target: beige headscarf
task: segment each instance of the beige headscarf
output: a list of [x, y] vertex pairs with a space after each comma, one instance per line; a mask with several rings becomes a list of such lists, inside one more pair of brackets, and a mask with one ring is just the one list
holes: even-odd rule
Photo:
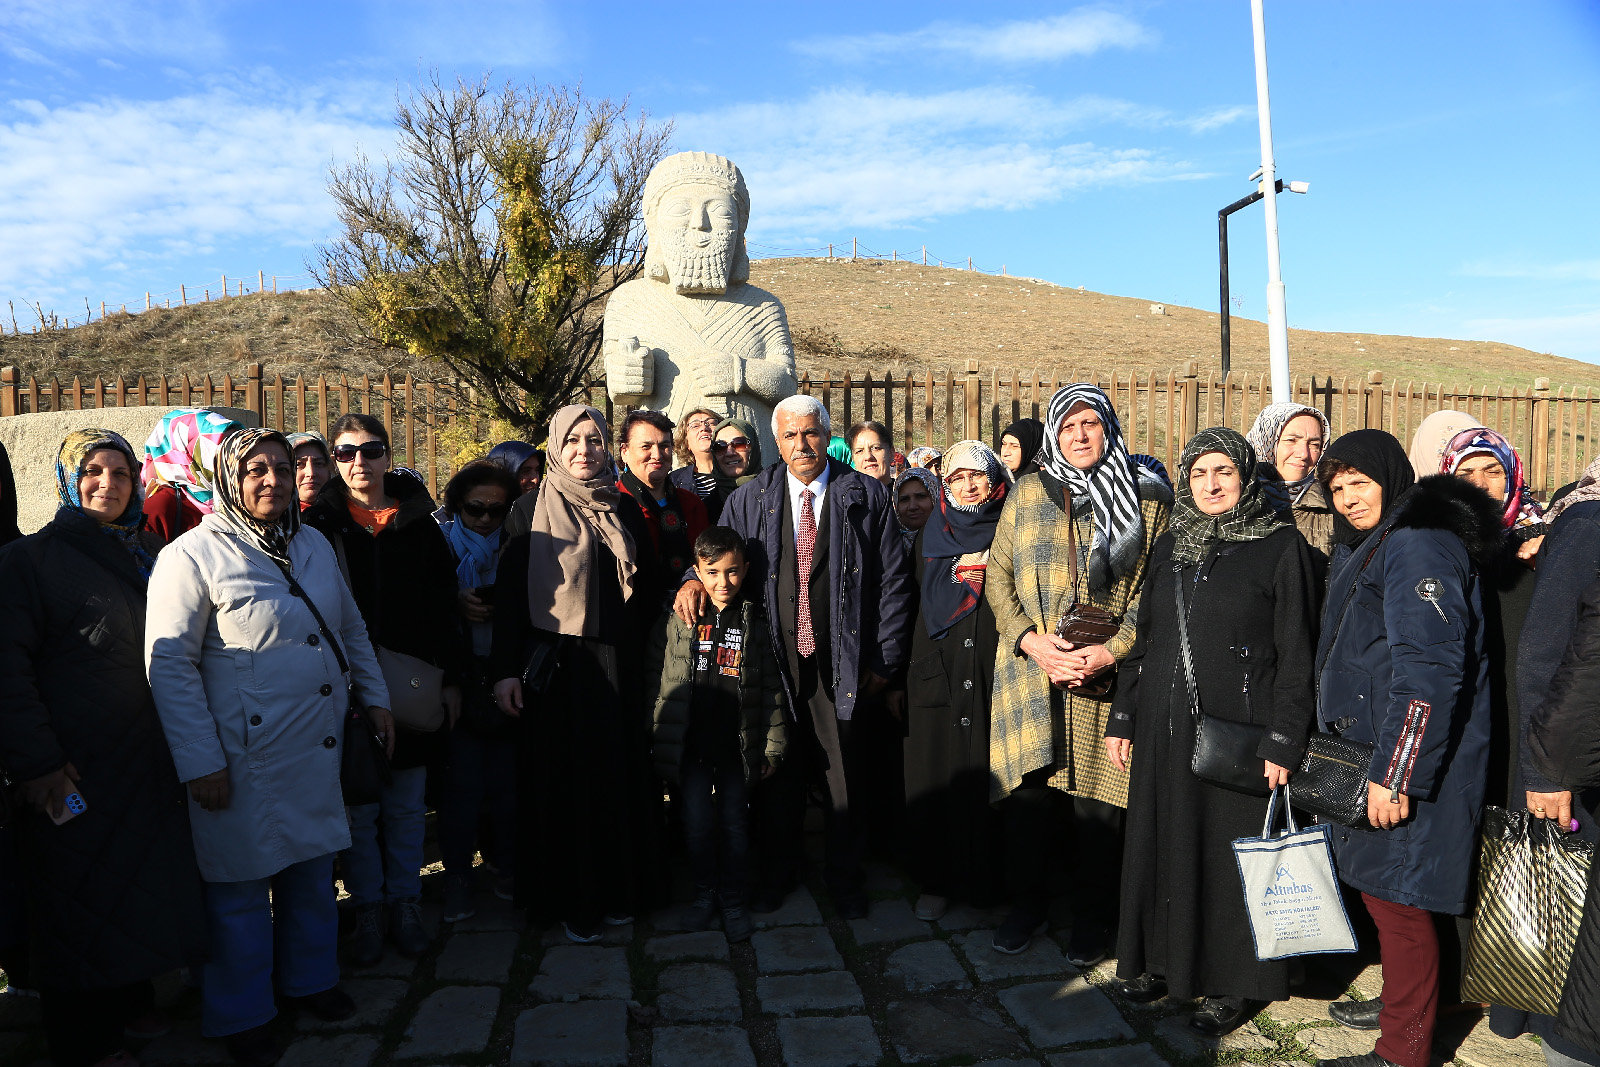
[[616, 559], [617, 577], [625, 601], [633, 594], [637, 555], [634, 541], [622, 524], [618, 511], [620, 495], [608, 469], [593, 478], [582, 481], [571, 474], [562, 459], [562, 443], [575, 424], [592, 419], [604, 441], [608, 438], [608, 426], [602, 412], [586, 405], [568, 405], [558, 410], [550, 424], [546, 471], [532, 517], [529, 571], [529, 614], [534, 627], [572, 636], [594, 636], [598, 631], [597, 604], [598, 590], [591, 573], [597, 542], [608, 548]]
[[1448, 444], [1461, 430], [1483, 426], [1481, 422], [1466, 413], [1453, 410], [1441, 410], [1425, 417], [1419, 425], [1411, 444], [1408, 455], [1417, 478], [1441, 474], [1444, 455]]

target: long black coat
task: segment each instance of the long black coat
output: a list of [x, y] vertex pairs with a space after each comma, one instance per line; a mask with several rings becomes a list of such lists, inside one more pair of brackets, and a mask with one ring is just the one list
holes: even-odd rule
[[[348, 508], [348, 491], [340, 477], [331, 479], [303, 515], [303, 521], [323, 534], [337, 548], [342, 541], [351, 590], [374, 646], [423, 659], [444, 670], [446, 685], [465, 685], [471, 678], [470, 648], [459, 620], [455, 556], [432, 514], [436, 507], [425, 487], [411, 477], [391, 472], [385, 475], [385, 492], [399, 507], [393, 522], [375, 537], [355, 521]], [[392, 763], [400, 769], [421, 766], [440, 754], [446, 729], [427, 734], [400, 730]]]
[[[985, 905], [998, 899], [1001, 837], [997, 814], [989, 803], [989, 716], [998, 641], [997, 623], [985, 597], [979, 596], [977, 607], [937, 640], [930, 637], [920, 611], [912, 629], [911, 659], [907, 672], [907, 731], [904, 743], [904, 773], [912, 865], [925, 890]], [[920, 590], [924, 564], [920, 533], [913, 547], [915, 587]]]
[[147, 683], [144, 658], [145, 582], [126, 549], [77, 509], [63, 509], [45, 529], [0, 551], [0, 760], [14, 782], [35, 779], [71, 763], [78, 770], [86, 811], [58, 827], [43, 813], [19, 810], [14, 818], [30, 909], [32, 985], [87, 990], [125, 985], [193, 963], [204, 953], [204, 908], [185, 799]]
[[[1118, 944], [1119, 976], [1130, 979], [1146, 972], [1166, 977], [1172, 995], [1181, 998], [1230, 995], [1270, 1001], [1289, 996], [1286, 963], [1257, 961], [1231, 841], [1260, 833], [1267, 801], [1202, 782], [1190, 769], [1195, 736], [1179, 648], [1171, 538], [1169, 533], [1153, 549], [1134, 647], [1119, 672], [1119, 688], [1106, 733], [1133, 740]], [[1286, 527], [1257, 541], [1227, 544], [1181, 575], [1189, 606], [1188, 622], [1193, 664], [1204, 713], [1224, 719], [1262, 724], [1267, 728], [1255, 756], [1292, 769], [1299, 764], [1315, 713], [1312, 667], [1318, 611], [1316, 569], [1311, 551], [1297, 529]]]

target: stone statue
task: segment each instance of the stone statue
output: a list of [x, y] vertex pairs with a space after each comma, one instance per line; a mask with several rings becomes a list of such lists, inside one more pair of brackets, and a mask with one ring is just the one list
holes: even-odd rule
[[783, 307], [775, 296], [748, 283], [749, 261], [744, 243], [751, 201], [742, 174], [728, 159], [702, 152], [684, 152], [662, 159], [649, 174], [643, 191], [643, 212], [648, 238], [644, 276], [623, 284], [611, 296], [605, 313], [602, 348], [608, 389], [615, 403], [661, 410], [677, 422], [697, 406], [748, 420], [759, 429], [765, 456], [778, 455], [770, 431], [771, 406], [797, 391], [793, 348]]

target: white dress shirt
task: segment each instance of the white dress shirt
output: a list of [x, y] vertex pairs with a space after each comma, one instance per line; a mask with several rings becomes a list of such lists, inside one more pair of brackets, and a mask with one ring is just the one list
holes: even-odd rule
[[812, 493], [814, 516], [819, 529], [822, 523], [827, 490], [830, 474], [830, 465], [825, 462], [822, 472], [808, 485], [798, 480], [792, 472], [786, 472], [787, 487], [793, 518], [794, 535], [797, 543], [801, 504], [800, 495], [802, 491], [808, 490]]

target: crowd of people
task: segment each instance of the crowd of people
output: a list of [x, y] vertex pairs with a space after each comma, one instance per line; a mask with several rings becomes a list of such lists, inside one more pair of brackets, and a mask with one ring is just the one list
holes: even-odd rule
[[[1333, 435], [1322, 411], [1292, 402], [1264, 407], [1248, 434], [1212, 427], [1185, 443], [1175, 470], [1129, 450], [1110, 397], [1080, 382], [987, 442], [896, 449], [891, 430], [867, 420], [836, 437], [826, 407], [805, 394], [778, 403], [770, 427], [779, 455], [764, 458], [756, 426], [712, 412], [627, 411], [616, 428], [586, 404], [560, 408], [541, 447], [510, 440], [456, 471], [437, 502], [419, 475], [398, 466], [383, 422], [349, 413], [320, 435], [245, 428], [203, 409], [169, 413], [140, 452], [112, 431], [78, 430], [61, 443], [55, 520], [22, 538], [10, 465], [0, 450], [0, 748], [12, 805], [0, 835], [0, 962], [14, 995], [36, 990], [53, 1058], [62, 1067], [132, 1063], [128, 1044], [162, 1031], [150, 979], [186, 967], [200, 991], [203, 1030], [252, 1067], [282, 1056], [275, 1020], [283, 1004], [334, 1021], [354, 1014], [339, 968], [429, 950], [420, 907], [428, 812], [435, 811], [446, 923], [468, 919], [491, 891], [580, 944], [671, 902], [676, 864], [693, 887], [681, 925], [743, 941], [805, 878], [807, 802], [822, 808], [826, 899], [841, 919], [868, 915], [864, 862], [875, 852], [903, 865], [919, 886], [915, 915], [938, 920], [954, 902], [1005, 909], [992, 950], [1021, 954], [1047, 926], [1059, 895], [1071, 914], [1066, 956], [1084, 968], [1112, 955], [1124, 998], [1197, 1001], [1189, 1026], [1222, 1036], [1290, 993], [1290, 963], [1257, 959], [1231, 842], [1258, 834], [1267, 794], [1293, 782], [1313, 733], [1370, 744], [1366, 829], [1334, 827], [1335, 860], [1352, 909], [1370, 916], [1385, 973], [1382, 996], [1330, 1007], [1339, 1024], [1378, 1033], [1372, 1053], [1323, 1061], [1341, 1067], [1427, 1067], [1438, 1015], [1481, 1007], [1455, 1002], [1483, 807], [1508, 805], [1594, 841], [1600, 785], [1600, 690], [1590, 681], [1600, 616], [1600, 461], [1541, 506], [1507, 438], [1457, 411], [1430, 415], [1408, 448], [1380, 429]], [[1600, 977], [1583, 973], [1553, 1018], [1493, 1007], [1496, 1032], [1539, 1034], [1549, 1064], [1600, 1064]], [[1248, 790], [1226, 788], [1192, 771], [1202, 715], [1252, 727]], [[1600, 952], [1600, 892], [1579, 937]]]

